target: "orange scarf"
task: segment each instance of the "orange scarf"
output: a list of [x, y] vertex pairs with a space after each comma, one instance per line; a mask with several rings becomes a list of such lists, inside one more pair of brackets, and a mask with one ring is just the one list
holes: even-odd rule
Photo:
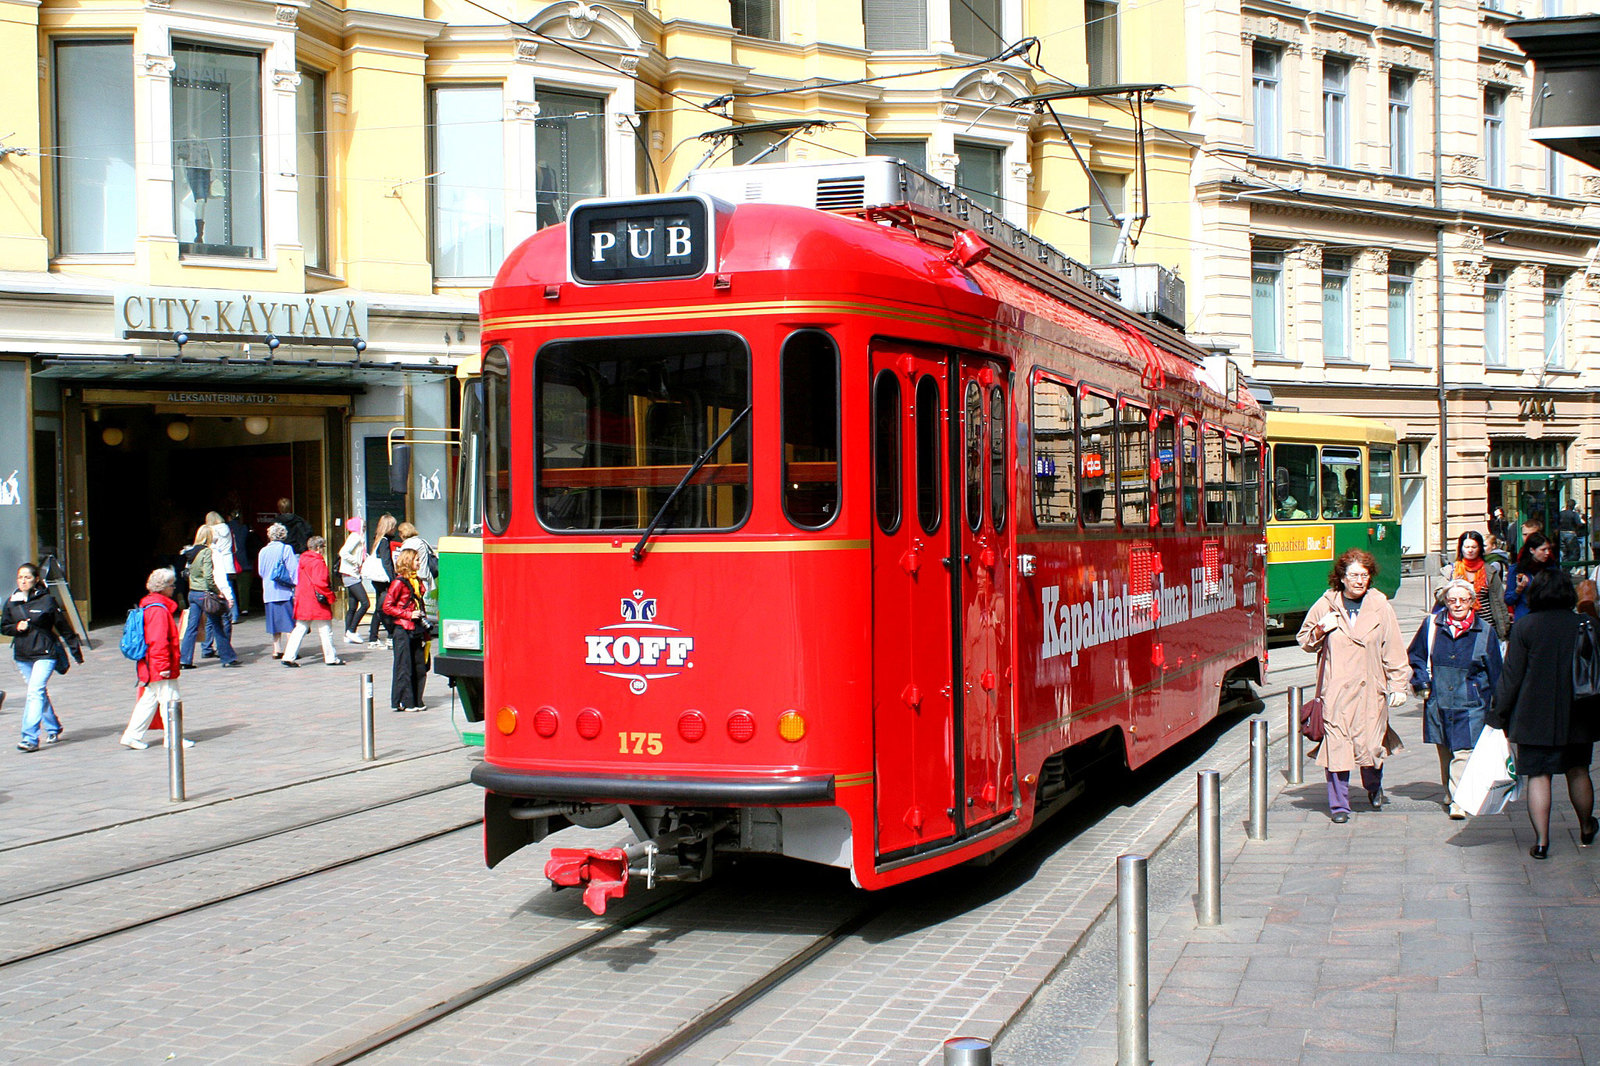
[[1482, 558], [1470, 560], [1460, 558], [1454, 566], [1453, 577], [1471, 582], [1473, 584], [1476, 596], [1480, 603], [1487, 588], [1487, 569]]

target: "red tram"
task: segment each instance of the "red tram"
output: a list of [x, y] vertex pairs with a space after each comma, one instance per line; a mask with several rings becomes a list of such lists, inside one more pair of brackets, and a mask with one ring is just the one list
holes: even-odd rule
[[[556, 885], [579, 885], [597, 912], [635, 876], [695, 878], [709, 873], [715, 854], [772, 852], [847, 868], [858, 885], [876, 889], [978, 857], [1014, 841], [1071, 794], [1085, 762], [1111, 756], [1136, 767], [1211, 720], [1230, 681], [1260, 680], [1265, 663], [1262, 412], [1184, 339], [1094, 290], [1098, 277], [896, 161], [875, 160], [702, 172], [686, 194], [587, 202], [513, 251], [482, 300], [487, 470], [484, 564], [487, 744], [473, 779], [486, 789], [485, 842], [488, 865], [566, 825], [626, 821], [639, 843], [603, 851], [556, 849], [545, 871]], [[898, 202], [868, 202], [879, 178]], [[808, 206], [768, 202], [775, 187]]]

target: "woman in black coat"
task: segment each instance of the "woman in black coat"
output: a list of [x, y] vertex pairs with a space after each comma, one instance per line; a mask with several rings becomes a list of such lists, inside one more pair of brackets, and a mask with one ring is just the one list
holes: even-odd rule
[[1553, 774], [1564, 771], [1571, 801], [1580, 826], [1580, 844], [1586, 847], [1600, 834], [1600, 822], [1593, 817], [1594, 791], [1589, 769], [1596, 732], [1594, 719], [1600, 708], [1595, 699], [1576, 700], [1572, 680], [1575, 639], [1582, 618], [1575, 613], [1576, 594], [1571, 578], [1559, 567], [1543, 569], [1529, 582], [1525, 592], [1529, 613], [1513, 624], [1493, 705], [1485, 723], [1503, 729], [1516, 748], [1516, 770], [1526, 787], [1529, 816], [1537, 838], [1529, 854], [1540, 860], [1547, 858]]

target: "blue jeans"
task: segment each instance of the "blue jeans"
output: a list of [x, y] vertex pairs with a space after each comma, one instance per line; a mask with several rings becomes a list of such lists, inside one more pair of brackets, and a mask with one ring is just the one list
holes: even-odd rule
[[37, 745], [42, 721], [47, 736], [52, 736], [60, 732], [62, 727], [49, 698], [47, 687], [48, 681], [54, 670], [54, 659], [31, 660], [17, 660], [16, 664], [22, 677], [27, 681], [27, 694], [22, 723], [21, 738], [24, 743]]
[[205, 614], [203, 608], [205, 592], [191, 590], [188, 594], [189, 611], [187, 624], [180, 643], [180, 663], [186, 667], [192, 666], [194, 646], [202, 616], [206, 621], [208, 642], [214, 642], [222, 663], [234, 662], [238, 658], [231, 644], [231, 626], [226, 608], [222, 614], [214, 616]]

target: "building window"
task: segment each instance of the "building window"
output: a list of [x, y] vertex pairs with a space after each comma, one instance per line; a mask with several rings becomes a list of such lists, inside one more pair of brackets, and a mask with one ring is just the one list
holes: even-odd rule
[[1564, 296], [1565, 278], [1547, 273], [1543, 296], [1544, 319], [1543, 324], [1544, 362], [1546, 367], [1552, 369], [1566, 369], [1566, 346], [1567, 316]]
[[873, 50], [926, 50], [928, 46], [925, 0], [863, 0], [863, 11], [866, 48]]
[[173, 48], [175, 67], [172, 83], [172, 132], [174, 217], [181, 253], [251, 258], [264, 257], [260, 55], [178, 41]]
[[433, 202], [432, 223], [434, 274], [441, 278], [490, 278], [497, 272], [502, 256], [503, 228], [503, 173], [502, 96], [499, 86], [446, 86], [432, 89], [432, 145], [431, 162]]
[[1413, 264], [1390, 260], [1387, 282], [1387, 335], [1388, 357], [1391, 364], [1415, 362], [1414, 335], [1414, 318], [1415, 281]]
[[1090, 228], [1090, 263], [1095, 264], [1109, 264], [1117, 261], [1116, 252], [1125, 204], [1126, 175], [1097, 171], [1090, 171], [1091, 175], [1112, 208], [1109, 214], [1100, 197], [1091, 188], [1088, 216]]
[[963, 54], [984, 57], [996, 55], [1002, 50], [1001, 19], [1001, 0], [950, 0], [950, 21], [954, 51]]
[[1484, 295], [1484, 357], [1486, 366], [1501, 367], [1506, 366], [1507, 340], [1507, 279], [1504, 271], [1493, 271], [1486, 277]]
[[1349, 166], [1348, 121], [1348, 87], [1349, 63], [1341, 59], [1325, 59], [1323, 65], [1323, 88], [1322, 92], [1323, 112], [1324, 160], [1330, 166]]
[[730, 0], [731, 23], [737, 32], [745, 36], [772, 40], [776, 40], [778, 35], [778, 0]]
[[916, 140], [879, 138], [869, 140], [867, 146], [867, 155], [894, 158], [899, 159], [921, 170], [926, 170], [926, 141]]
[[1426, 441], [1402, 441], [1399, 446], [1399, 473], [1404, 476], [1422, 476], [1422, 460]]
[[1252, 332], [1254, 352], [1258, 355], [1279, 356], [1283, 353], [1283, 254], [1276, 252], [1255, 252], [1252, 257]]
[[552, 90], [536, 85], [535, 98], [537, 109], [535, 148], [537, 167], [537, 223], [540, 228], [564, 220], [575, 201], [605, 195], [605, 102], [603, 98]]
[[1326, 361], [1343, 361], [1351, 358], [1351, 301], [1350, 296], [1351, 280], [1349, 260], [1342, 257], [1324, 256], [1322, 275], [1323, 307], [1323, 354]]
[[325, 76], [317, 72], [302, 69], [296, 93], [296, 136], [299, 236], [303, 247], [304, 263], [308, 269], [323, 271], [327, 270], [327, 190], [328, 172], [326, 148], [326, 121], [324, 103]]
[[1004, 149], [957, 141], [955, 145], [958, 161], [955, 173], [956, 187], [980, 205], [998, 214], [1004, 214], [1001, 177]]
[[132, 253], [136, 237], [133, 50], [131, 40], [62, 40], [54, 46], [57, 253], [62, 254]]
[[1565, 178], [1564, 156], [1548, 147], [1544, 151], [1545, 161], [1545, 185], [1544, 190], [1546, 195], [1555, 196], [1564, 196]]
[[1253, 66], [1252, 83], [1253, 112], [1256, 154], [1268, 156], [1280, 155], [1280, 117], [1279, 113], [1280, 53], [1276, 48], [1256, 44], [1252, 51]]
[[1091, 86], [1113, 85], [1120, 79], [1119, 48], [1118, 3], [1113, 0], [1084, 0], [1085, 21], [1087, 84]]
[[1491, 472], [1506, 472], [1536, 470], [1564, 470], [1566, 466], [1568, 442], [1545, 438], [1536, 440], [1524, 439], [1491, 439], [1489, 443], [1489, 468]]
[[1389, 78], [1389, 125], [1390, 171], [1397, 176], [1411, 176], [1413, 172], [1413, 155], [1414, 151], [1412, 98], [1415, 76], [1405, 72], [1391, 72]]
[[1506, 156], [1505, 131], [1506, 90], [1489, 87], [1484, 94], [1483, 149], [1485, 168], [1485, 180], [1492, 187], [1503, 187], [1506, 183]]

